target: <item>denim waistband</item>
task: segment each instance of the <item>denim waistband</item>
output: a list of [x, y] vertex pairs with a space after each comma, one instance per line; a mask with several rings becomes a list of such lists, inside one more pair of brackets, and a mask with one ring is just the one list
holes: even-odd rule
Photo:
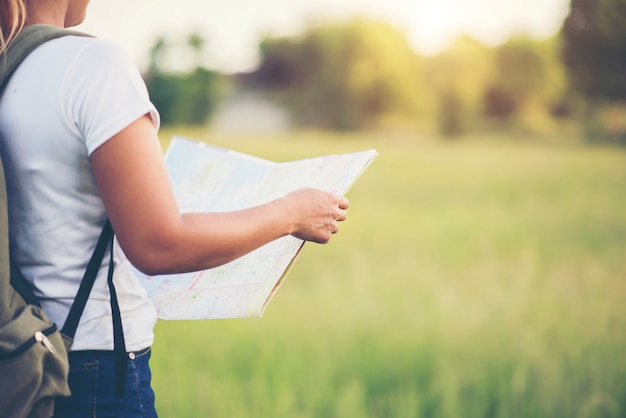
[[[98, 356], [114, 356], [114, 350], [78, 350], [76, 351], [70, 351], [69, 356], [72, 359], [90, 358]], [[131, 360], [134, 360], [135, 358], [143, 356], [151, 352], [151, 347], [147, 347], [142, 349], [135, 351], [128, 352], [128, 355]]]

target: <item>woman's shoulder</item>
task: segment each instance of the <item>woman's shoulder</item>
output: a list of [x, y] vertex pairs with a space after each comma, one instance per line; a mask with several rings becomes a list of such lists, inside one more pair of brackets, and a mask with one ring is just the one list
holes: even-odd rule
[[120, 62], [132, 62], [129, 54], [122, 47], [107, 40], [95, 37], [74, 35], [68, 35], [49, 41], [45, 47], [55, 54], [59, 54], [70, 57], [74, 60], [84, 60], [91, 63], [98, 62], [103, 63]]
[[[94, 37], [72, 35], [68, 35], [49, 40], [38, 47], [25, 59], [12, 78], [12, 82], [27, 85], [36, 85], [40, 88], [49, 88], [55, 85], [61, 85], [74, 84], [73, 80], [79, 83], [91, 80], [96, 76], [103, 77], [110, 76], [136, 78], [138, 68], [125, 50], [112, 42]], [[41, 77], [42, 70], [46, 72], [46, 77]]]
[[83, 87], [87, 84], [95, 83], [103, 87], [113, 80], [119, 84], [123, 80], [132, 80], [137, 84], [140, 79], [140, 70], [126, 50], [114, 43], [100, 38], [71, 35], [52, 40], [48, 46], [48, 54], [54, 54], [48, 57], [48, 62], [55, 56], [63, 74], [64, 84], [71, 84]]

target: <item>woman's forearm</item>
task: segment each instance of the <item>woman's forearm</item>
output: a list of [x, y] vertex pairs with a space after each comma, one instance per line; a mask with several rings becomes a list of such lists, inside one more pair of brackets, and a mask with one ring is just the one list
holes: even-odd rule
[[179, 224], [162, 231], [156, 231], [143, 242], [135, 242], [126, 251], [133, 264], [139, 269], [148, 274], [157, 274], [174, 273], [206, 269], [224, 264], [278, 238], [288, 235], [291, 231], [285, 218], [284, 202], [278, 200], [267, 204], [239, 211], [218, 213], [190, 213], [181, 215]]

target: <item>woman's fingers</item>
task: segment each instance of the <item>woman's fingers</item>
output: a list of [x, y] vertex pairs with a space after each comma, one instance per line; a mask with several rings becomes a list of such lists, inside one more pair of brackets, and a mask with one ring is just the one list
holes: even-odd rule
[[287, 195], [292, 203], [293, 213], [297, 213], [296, 229], [292, 235], [305, 240], [321, 243], [327, 243], [332, 234], [336, 234], [339, 230], [339, 222], [347, 220], [347, 210], [349, 206], [349, 202], [347, 198], [336, 194], [315, 189], [300, 189]]
[[339, 199], [338, 203], [338, 207], [341, 209], [345, 210], [349, 208], [349, 201], [345, 196], [341, 196], [337, 195], [338, 199]]

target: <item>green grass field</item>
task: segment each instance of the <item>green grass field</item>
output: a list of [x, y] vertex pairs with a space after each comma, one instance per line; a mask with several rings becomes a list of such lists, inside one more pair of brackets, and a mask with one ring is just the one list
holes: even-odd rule
[[[408, 140], [371, 136], [364, 138], [306, 134], [289, 137], [256, 139], [213, 137], [198, 131], [183, 134], [274, 160], [284, 160], [376, 148], [381, 154], [348, 194], [353, 206], [340, 233], [327, 246], [308, 245], [262, 319], [208, 321], [158, 322], [152, 362], [158, 411], [161, 417], [279, 417], [300, 418], [425, 417], [429, 418], [514, 417], [626, 417], [626, 149], [504, 140], [472, 139], [452, 143]], [[161, 136], [166, 141], [172, 132], [164, 131]]]

